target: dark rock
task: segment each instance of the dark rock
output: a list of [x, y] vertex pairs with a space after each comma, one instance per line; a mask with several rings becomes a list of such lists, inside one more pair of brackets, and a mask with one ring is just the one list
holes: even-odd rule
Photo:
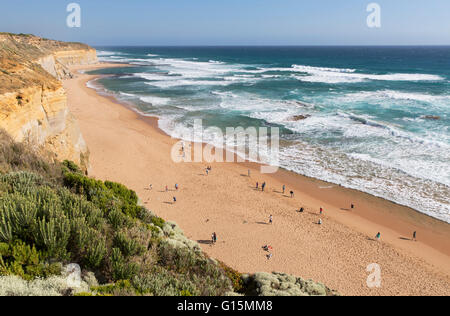
[[441, 119], [440, 116], [430, 115], [426, 115], [422, 117], [422, 118], [430, 120], [439, 120]]
[[306, 114], [308, 115], [296, 115], [291, 118], [291, 120], [296, 121], [304, 120], [312, 116], [310, 115]]

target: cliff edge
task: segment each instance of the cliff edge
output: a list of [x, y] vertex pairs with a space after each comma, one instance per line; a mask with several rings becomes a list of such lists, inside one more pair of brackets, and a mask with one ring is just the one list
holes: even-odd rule
[[73, 76], [67, 67], [73, 65], [93, 64], [98, 62], [95, 49], [80, 43], [67, 43], [45, 39], [31, 35], [18, 35], [7, 33], [0, 33], [0, 127], [5, 129], [16, 141], [29, 143], [35, 148], [50, 152], [55, 160], [72, 160], [87, 170], [89, 166], [89, 152], [78, 125], [68, 108], [66, 93], [62, 86], [61, 79], [69, 78]]

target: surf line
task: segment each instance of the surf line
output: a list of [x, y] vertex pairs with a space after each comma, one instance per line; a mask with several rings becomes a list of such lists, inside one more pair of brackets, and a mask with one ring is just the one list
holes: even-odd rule
[[331, 189], [335, 187], [336, 186], [333, 185], [329, 186], [319, 186], [319, 189]]

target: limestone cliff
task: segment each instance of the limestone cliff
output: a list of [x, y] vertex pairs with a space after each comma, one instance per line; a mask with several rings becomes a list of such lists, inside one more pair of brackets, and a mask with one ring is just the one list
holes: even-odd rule
[[59, 80], [72, 77], [71, 73], [67, 67], [73, 65], [93, 64], [97, 62], [96, 51], [88, 46], [80, 43], [66, 43], [44, 39], [30, 35], [19, 35], [0, 33], [0, 128], [4, 128], [16, 141], [27, 142], [37, 147], [51, 152], [57, 160], [72, 160], [87, 170], [89, 166], [89, 152], [76, 121], [68, 110], [66, 94]]

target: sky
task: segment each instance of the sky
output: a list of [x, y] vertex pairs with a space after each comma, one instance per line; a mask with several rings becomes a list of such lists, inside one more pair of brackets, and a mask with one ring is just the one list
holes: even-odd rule
[[[450, 0], [232, 0], [42, 0], [38, 1], [22, 0], [0, 0], [0, 32], [30, 33], [48, 38], [67, 41], [77, 41], [96, 46], [113, 45], [146, 45], [151, 46], [182, 45], [450, 45]], [[79, 3], [81, 10], [81, 28], [68, 28], [66, 21], [68, 14], [67, 5], [74, 2]], [[373, 2], [380, 5], [381, 28], [368, 28], [367, 23], [367, 6]]]

